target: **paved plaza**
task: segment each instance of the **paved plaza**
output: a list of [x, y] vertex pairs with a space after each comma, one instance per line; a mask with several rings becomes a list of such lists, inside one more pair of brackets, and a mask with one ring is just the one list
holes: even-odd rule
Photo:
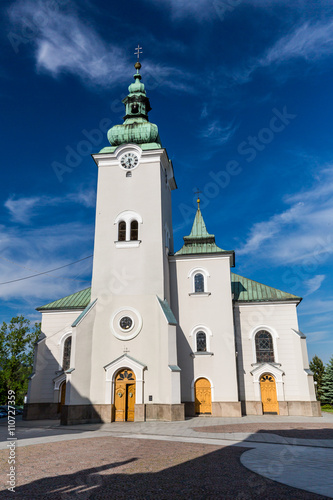
[[[23, 421], [18, 416], [16, 424], [16, 497], [28, 499], [40, 498], [67, 499], [75, 498], [90, 499], [106, 498], [113, 499], [230, 498], [237, 499], [268, 498], [298, 498], [306, 499], [333, 498], [333, 414], [323, 413], [322, 418], [269, 416], [233, 418], [198, 417], [179, 422], [141, 422], [60, 426], [58, 421]], [[0, 424], [0, 458], [3, 475], [0, 493], [0, 498], [13, 498], [13, 493], [6, 491], [6, 472], [8, 456], [7, 423], [3, 418]]]

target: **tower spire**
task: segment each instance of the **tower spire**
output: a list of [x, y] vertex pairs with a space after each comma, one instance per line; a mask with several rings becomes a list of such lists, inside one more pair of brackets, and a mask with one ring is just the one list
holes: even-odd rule
[[162, 147], [158, 131], [157, 125], [149, 122], [148, 114], [151, 108], [149, 99], [146, 94], [145, 85], [141, 82], [142, 78], [139, 72], [142, 66], [139, 59], [142, 53], [142, 47], [138, 44], [134, 53], [137, 57], [137, 61], [134, 65], [136, 72], [133, 76], [135, 81], [129, 85], [128, 89], [129, 93], [122, 101], [125, 106], [126, 113], [124, 117], [124, 123], [121, 125], [114, 125], [108, 132], [108, 139], [113, 148], [122, 144], [129, 143], [135, 143], [146, 149], [158, 149]]

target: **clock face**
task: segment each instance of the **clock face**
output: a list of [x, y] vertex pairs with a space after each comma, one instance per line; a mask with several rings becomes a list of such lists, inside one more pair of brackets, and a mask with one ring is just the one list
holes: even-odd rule
[[134, 153], [128, 152], [130, 153], [126, 153], [121, 157], [120, 162], [122, 167], [126, 169], [131, 169], [137, 166], [139, 159]]

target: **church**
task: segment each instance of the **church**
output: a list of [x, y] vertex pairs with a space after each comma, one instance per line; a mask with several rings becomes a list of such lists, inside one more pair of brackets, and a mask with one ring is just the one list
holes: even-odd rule
[[306, 337], [298, 328], [297, 308], [301, 298], [233, 273], [236, 252], [222, 249], [205, 224], [198, 197], [198, 206], [190, 234], [185, 236], [182, 248], [174, 250], [171, 194], [177, 187], [172, 163], [161, 143], [157, 126], [149, 121], [148, 114], [151, 108], [140, 73], [141, 65], [138, 59], [135, 65], [136, 72], [128, 94], [123, 100], [125, 107], [124, 124], [112, 126], [107, 135], [110, 145], [92, 156], [98, 169], [95, 236], [91, 287], [37, 308], [42, 314], [42, 333], [36, 345], [33, 373], [30, 378], [28, 394], [24, 412], [24, 419], [59, 418], [64, 426], [77, 423], [157, 420], [174, 421], [197, 415], [232, 417], [262, 414], [320, 416], [320, 404], [316, 400], [313, 375], [309, 368]]

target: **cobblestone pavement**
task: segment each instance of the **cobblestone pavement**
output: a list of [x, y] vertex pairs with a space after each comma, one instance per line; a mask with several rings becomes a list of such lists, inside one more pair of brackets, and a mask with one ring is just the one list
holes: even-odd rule
[[[74, 440], [69, 442], [49, 443], [19, 448], [17, 458], [18, 464], [16, 494], [0, 490], [0, 498], [17, 498], [29, 500], [48, 498], [56, 500], [83, 499], [201, 499], [230, 499], [239, 500], [265, 498], [270, 499], [320, 499], [325, 497], [285, 486], [251, 472], [240, 463], [240, 457], [245, 449], [240, 447], [224, 447], [199, 444], [110, 437]], [[0, 451], [1, 469], [6, 469], [8, 455], [7, 450]]]
[[[65, 499], [169, 499], [176, 498], [203, 499], [230, 498], [238, 500], [257, 498], [271, 499], [306, 499], [333, 498], [333, 441], [332, 437], [333, 415], [323, 414], [323, 418], [301, 417], [283, 417], [275, 416], [232, 418], [199, 417], [180, 422], [142, 422], [59, 426], [59, 421], [23, 421], [17, 418], [17, 481], [16, 496], [29, 500], [40, 498]], [[6, 472], [8, 468], [7, 429], [5, 421], [0, 423], [0, 460], [3, 480], [0, 498], [13, 498], [13, 494], [6, 491]]]

